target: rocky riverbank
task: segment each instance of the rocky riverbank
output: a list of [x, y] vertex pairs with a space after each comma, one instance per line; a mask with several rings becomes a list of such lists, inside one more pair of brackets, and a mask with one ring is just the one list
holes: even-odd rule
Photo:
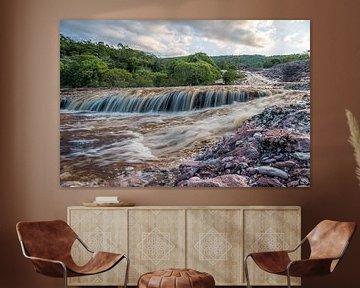
[[310, 90], [310, 61], [306, 60], [307, 61], [295, 61], [287, 63], [279, 64], [269, 68], [251, 68], [244, 71], [247, 77], [243, 79], [238, 80], [237, 83], [241, 85], [252, 85], [256, 84], [258, 86], [270, 86], [288, 90]]
[[192, 160], [183, 162], [179, 167], [180, 174], [175, 182], [175, 186], [182, 187], [300, 187], [306, 187], [310, 185], [310, 98], [309, 94], [304, 94], [301, 100], [296, 103], [273, 106], [266, 108], [263, 112], [248, 119], [234, 134], [226, 136], [218, 142], [207, 147]]

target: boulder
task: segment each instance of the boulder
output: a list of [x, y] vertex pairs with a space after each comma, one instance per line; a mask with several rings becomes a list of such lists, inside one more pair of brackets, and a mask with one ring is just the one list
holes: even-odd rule
[[307, 153], [301, 152], [296, 152], [292, 154], [292, 157], [299, 160], [304, 161], [309, 161], [310, 159], [310, 154], [308, 151]]
[[258, 186], [267, 187], [282, 187], [284, 186], [278, 179], [274, 178], [265, 177], [261, 177], [257, 180], [257, 184]]
[[193, 177], [187, 180], [179, 182], [177, 186], [184, 187], [238, 187], [248, 187], [248, 179], [247, 177], [235, 174], [231, 174], [229, 175], [224, 175], [211, 178], [202, 179], [198, 177]]
[[280, 169], [269, 166], [261, 166], [256, 168], [258, 173], [264, 175], [270, 176], [273, 177], [277, 177], [285, 179], [288, 179], [289, 175], [284, 171]]

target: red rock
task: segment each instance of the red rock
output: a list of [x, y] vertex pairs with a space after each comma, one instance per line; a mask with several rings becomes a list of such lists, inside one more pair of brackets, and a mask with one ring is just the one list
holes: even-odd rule
[[279, 168], [289, 168], [297, 165], [296, 164], [294, 161], [288, 160], [289, 161], [284, 161], [278, 162], [273, 164], [274, 167]]
[[260, 177], [257, 181], [258, 186], [269, 187], [283, 187], [283, 184], [277, 179], [276, 178]]
[[247, 158], [252, 160], [257, 159], [260, 157], [260, 153], [259, 152], [254, 146], [250, 145], [249, 146], [243, 147], [239, 147], [234, 150], [231, 154], [234, 156], [244, 156]]
[[308, 152], [310, 151], [310, 136], [306, 135], [297, 135], [293, 137], [295, 143], [290, 146], [293, 148], [293, 151]]
[[296, 168], [298, 169], [294, 169], [291, 174], [294, 176], [305, 176], [309, 178], [310, 178], [310, 169], [308, 168]]
[[185, 186], [190, 187], [248, 187], [248, 178], [244, 176], [233, 174], [229, 174], [231, 175], [225, 175], [219, 176], [212, 178], [202, 179], [198, 177], [193, 177], [188, 180], [182, 181], [178, 184], [178, 186], [183, 187]]
[[295, 187], [299, 185], [300, 184], [298, 180], [294, 180], [296, 181], [292, 181], [288, 183], [287, 184], [288, 187]]

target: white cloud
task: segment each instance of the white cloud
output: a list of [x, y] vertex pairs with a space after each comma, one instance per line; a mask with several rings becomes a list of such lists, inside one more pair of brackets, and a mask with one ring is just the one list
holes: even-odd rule
[[73, 20], [65, 20], [61, 22], [60, 32], [77, 40], [103, 41], [112, 45], [116, 45], [120, 42], [131, 47], [153, 53], [159, 56], [177, 56], [195, 53], [200, 51], [213, 55], [238, 54], [283, 54], [298, 53], [310, 49], [310, 21], [306, 20], [172, 20]]

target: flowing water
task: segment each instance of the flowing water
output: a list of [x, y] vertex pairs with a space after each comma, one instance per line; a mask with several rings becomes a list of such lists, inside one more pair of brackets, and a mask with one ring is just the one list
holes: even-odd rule
[[257, 88], [246, 86], [183, 87], [165, 88], [66, 91], [61, 94], [61, 123], [60, 127], [61, 141], [61, 186], [127, 186], [170, 185], [170, 180], [166, 182], [161, 175], [177, 167], [182, 161], [192, 158], [207, 145], [234, 131], [243, 121], [271, 105], [295, 102], [302, 93], [298, 91], [288, 91], [263, 85]]

